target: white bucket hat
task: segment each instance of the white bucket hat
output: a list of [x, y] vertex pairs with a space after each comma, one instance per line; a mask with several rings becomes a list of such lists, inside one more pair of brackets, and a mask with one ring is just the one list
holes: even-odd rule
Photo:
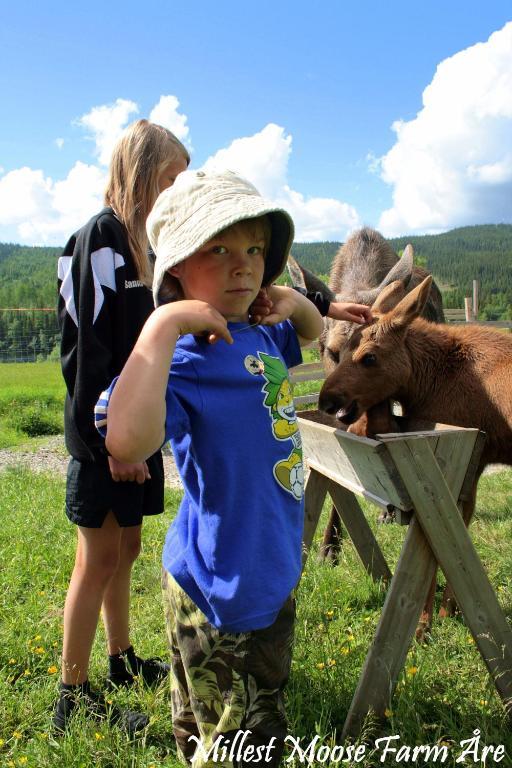
[[222, 230], [242, 220], [267, 215], [271, 226], [271, 240], [267, 248], [263, 284], [268, 285], [279, 276], [285, 267], [294, 234], [293, 220], [285, 210], [264, 199], [251, 183], [231, 171], [186, 171], [179, 174], [173, 186], [165, 190], [159, 195], [147, 220], [146, 226], [150, 245], [156, 255], [153, 284], [153, 298], [156, 306], [176, 296], [177, 280], [167, 273], [169, 269], [189, 257]]

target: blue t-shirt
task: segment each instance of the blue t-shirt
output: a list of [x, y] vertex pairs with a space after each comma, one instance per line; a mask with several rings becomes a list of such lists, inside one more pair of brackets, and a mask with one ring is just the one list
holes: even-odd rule
[[173, 358], [167, 390], [166, 440], [170, 440], [185, 492], [179, 511], [167, 534], [163, 555], [163, 564], [212, 624], [225, 631], [242, 632], [263, 628], [271, 624], [300, 576], [303, 521], [303, 472], [301, 444], [287, 369], [303, 361], [297, 336], [291, 323], [287, 321], [275, 326], [257, 326], [247, 329], [245, 323], [228, 323], [234, 339], [233, 346], [220, 341], [214, 345], [190, 335], [180, 337]]

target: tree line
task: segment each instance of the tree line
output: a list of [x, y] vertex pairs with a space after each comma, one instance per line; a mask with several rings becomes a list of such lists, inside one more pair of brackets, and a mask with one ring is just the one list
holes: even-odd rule
[[[458, 228], [442, 234], [393, 238], [388, 241], [399, 254], [409, 242], [414, 248], [416, 261], [432, 272], [442, 291], [445, 307], [464, 307], [464, 297], [471, 295], [473, 278], [480, 281], [480, 318], [490, 320], [512, 320], [512, 225], [500, 224]], [[0, 361], [12, 359], [45, 359], [49, 356], [58, 356], [59, 335], [55, 312], [13, 312], [11, 308], [54, 308], [57, 301], [56, 275], [57, 261], [62, 249], [49, 247], [33, 247], [0, 242]], [[326, 279], [341, 242], [326, 241], [314, 243], [295, 243], [292, 250], [295, 258], [311, 271]]]

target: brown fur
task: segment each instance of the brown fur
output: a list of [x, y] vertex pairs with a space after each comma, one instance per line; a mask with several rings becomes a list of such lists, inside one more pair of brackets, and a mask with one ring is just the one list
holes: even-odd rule
[[[429, 278], [391, 309], [377, 315], [373, 325], [356, 329], [341, 357], [339, 364], [325, 381], [320, 394], [319, 407], [331, 414], [356, 402], [355, 418], [386, 398], [400, 401], [406, 417], [438, 421], [466, 427], [477, 427], [487, 434], [480, 467], [494, 461], [512, 464], [512, 338], [498, 331], [476, 326], [452, 326], [429, 323], [419, 316], [429, 288]], [[366, 368], [361, 360], [368, 354], [376, 355], [376, 364]], [[400, 291], [400, 286], [393, 285], [386, 298], [392, 303], [394, 289]], [[378, 300], [373, 309], [378, 313], [380, 304]]]
[[[427, 323], [420, 315], [428, 294], [430, 277], [395, 304], [396, 294], [404, 296], [400, 284], [393, 284], [383, 291], [373, 308], [376, 316], [374, 324], [356, 330], [340, 358], [339, 364], [325, 381], [320, 394], [319, 407], [328, 413], [336, 415], [347, 423], [355, 421], [382, 401], [383, 397], [400, 401], [405, 417], [481, 429], [486, 437], [470, 499], [464, 503], [462, 511], [467, 526], [473, 516], [476, 497], [476, 486], [481, 473], [488, 463], [499, 462], [512, 465], [512, 337], [498, 331], [475, 326], [450, 326]], [[422, 619], [423, 628], [416, 635], [421, 638], [431, 625], [434, 591], [432, 587]], [[447, 615], [454, 612], [455, 605], [451, 591], [447, 589], [440, 614]], [[392, 424], [388, 431], [381, 422], [378, 426], [380, 432], [395, 431]], [[370, 366], [367, 355], [375, 356]]]
[[[364, 228], [355, 232], [340, 248], [333, 263], [328, 288], [318, 278], [301, 267], [307, 290], [319, 292], [330, 301], [346, 301], [372, 305], [379, 294], [379, 287], [392, 281], [396, 268], [401, 271], [401, 283], [404, 295], [420, 283], [429, 274], [422, 268], [412, 264], [412, 248], [400, 259], [380, 233], [370, 228]], [[320, 349], [326, 374], [330, 374], [335, 370], [341, 353], [357, 325], [349, 322], [325, 318], [324, 330], [320, 338]], [[363, 436], [388, 431], [396, 431], [389, 400], [385, 400], [374, 407], [348, 428], [350, 432]], [[341, 521], [334, 506], [325, 532], [321, 555], [335, 562], [339, 548], [339, 535]], [[442, 296], [436, 285], [432, 283], [430, 293], [423, 310], [424, 316], [429, 320], [443, 322]]]

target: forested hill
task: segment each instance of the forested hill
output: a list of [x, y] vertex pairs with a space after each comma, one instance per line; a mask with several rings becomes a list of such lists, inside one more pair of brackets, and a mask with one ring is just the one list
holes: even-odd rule
[[[452, 306], [463, 306], [463, 296], [471, 294], [472, 280], [479, 279], [481, 289], [481, 307], [488, 306], [495, 315], [509, 312], [512, 301], [512, 225], [482, 225], [456, 229], [440, 235], [403, 237], [389, 240], [393, 248], [400, 252], [410, 241], [413, 245], [417, 261], [427, 266], [437, 279], [445, 294], [445, 300]], [[61, 248], [33, 247], [9, 244], [0, 244], [0, 308], [13, 307], [54, 307], [56, 302], [56, 267]], [[297, 260], [316, 274], [327, 275], [340, 244], [336, 242], [294, 243], [293, 254]]]
[[[416, 262], [426, 266], [435, 276], [442, 289], [446, 306], [463, 307], [464, 297], [472, 295], [472, 281], [477, 278], [480, 283], [480, 305], [485, 319], [512, 319], [512, 225], [482, 225], [460, 228], [438, 235], [412, 236], [389, 239], [390, 244], [398, 252], [402, 251], [409, 242], [413, 245]], [[317, 243], [294, 244], [293, 254], [300, 263], [316, 274], [329, 275], [333, 259], [340, 245], [337, 241]]]
[[58, 256], [62, 253], [62, 248], [36, 247], [0, 243], [0, 308], [13, 307], [53, 307], [56, 303], [56, 277]]

